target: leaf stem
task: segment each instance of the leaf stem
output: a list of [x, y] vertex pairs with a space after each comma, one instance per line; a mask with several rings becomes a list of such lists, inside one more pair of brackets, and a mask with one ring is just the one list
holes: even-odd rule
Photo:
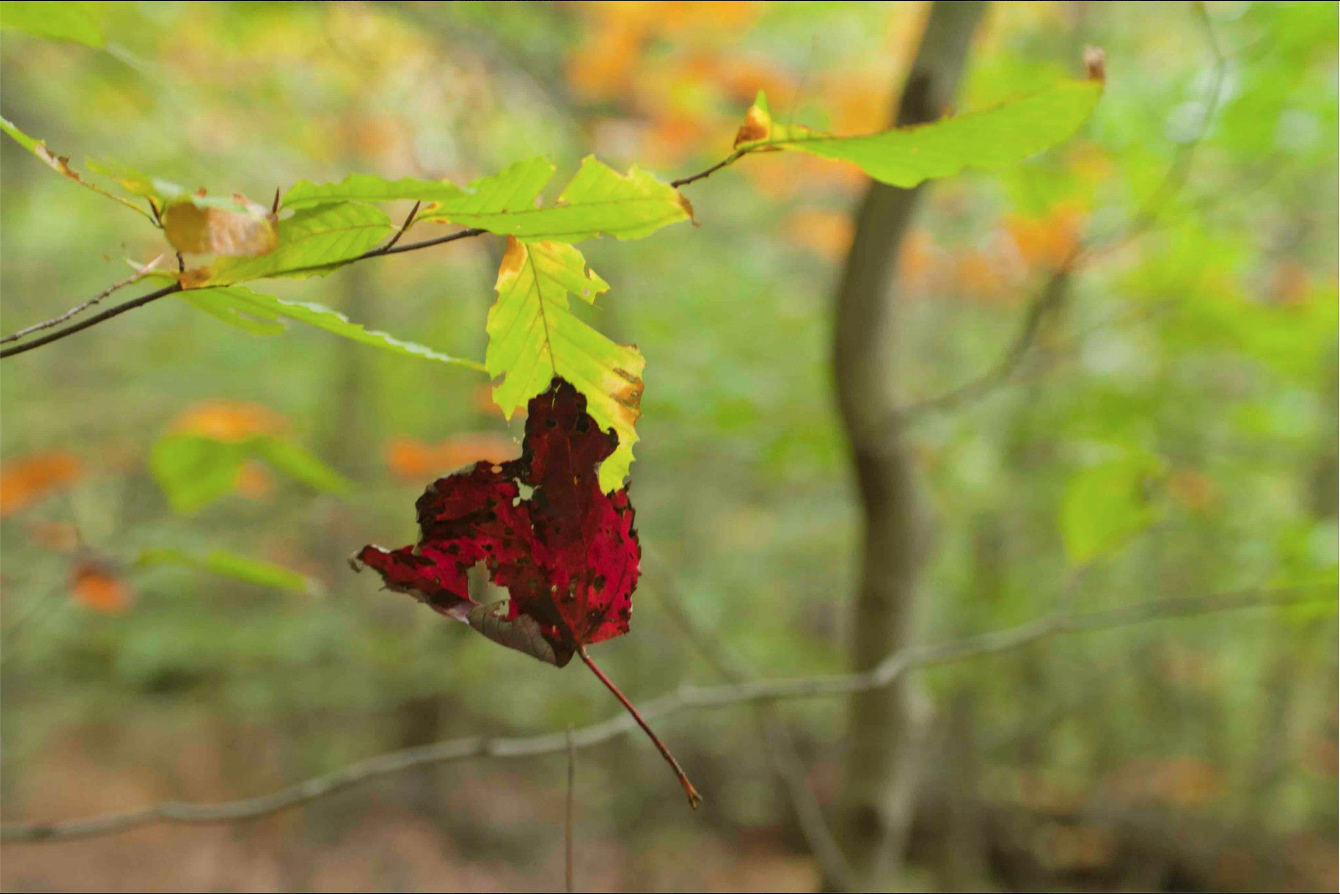
[[675, 758], [642, 717], [634, 706], [590, 658], [583, 646], [579, 646], [576, 652], [595, 675], [614, 695], [648, 736], [675, 773], [688, 798], [691, 808], [696, 810], [702, 799]]

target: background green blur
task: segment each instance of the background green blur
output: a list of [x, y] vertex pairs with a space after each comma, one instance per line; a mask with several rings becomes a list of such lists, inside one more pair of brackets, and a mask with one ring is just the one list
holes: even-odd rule
[[[1107, 50], [1108, 91], [1079, 137], [1015, 169], [935, 183], [904, 249], [899, 291], [905, 399], [930, 398], [992, 367], [1053, 269], [1080, 239], [1111, 240], [1149, 207], [1150, 225], [1087, 261], [1017, 373], [974, 402], [918, 417], [909, 435], [935, 530], [916, 639], [931, 643], [1026, 622], [1068, 604], [1079, 611], [1261, 585], [1319, 584], [1330, 604], [1220, 614], [1071, 637], [918, 675], [933, 718], [906, 878], [909, 889], [1331, 890], [1337, 885], [1336, 479], [1337, 5], [1208, 3], [1224, 67], [1219, 101], [1205, 137], [1189, 152], [1215, 79], [1216, 59], [1191, 3], [994, 3], [971, 56], [960, 108], [976, 108], [1080, 72], [1084, 44]], [[216, 800], [255, 795], [383, 751], [472, 734], [527, 735], [595, 722], [620, 710], [589, 673], [557, 670], [495, 645], [348, 570], [344, 557], [365, 543], [414, 540], [413, 501], [431, 478], [521, 436], [489, 403], [481, 374], [376, 351], [303, 326], [257, 338], [170, 298], [5, 363], [0, 378], [3, 817], [7, 822], [74, 818], [174, 798]], [[92, 4], [109, 43], [101, 49], [0, 31], [4, 115], [63, 155], [114, 159], [183, 184], [268, 202], [276, 188], [358, 172], [467, 181], [540, 153], [570, 174], [584, 155], [680, 177], [721, 159], [754, 92], [766, 88], [779, 115], [848, 134], [884, 127], [926, 19], [923, 3], [152, 3]], [[781, 677], [844, 671], [858, 516], [828, 372], [831, 303], [863, 178], [842, 167], [784, 153], [754, 157], [687, 189], [699, 219], [634, 242], [591, 241], [582, 250], [612, 288], [590, 320], [649, 359], [632, 488], [646, 560], [631, 635], [600, 645], [596, 657], [636, 702], [690, 683], [720, 683], [666, 600], [758, 676]], [[5, 890], [561, 890], [566, 759], [462, 762], [377, 782], [252, 824], [154, 828], [73, 843], [5, 845], [0, 880]], [[815, 890], [821, 881], [746, 708], [665, 717], [655, 724], [709, 800], [692, 816], [650, 743], [630, 736], [582, 753], [577, 761], [577, 886], [597, 890]], [[0, 149], [0, 290], [5, 334], [66, 309], [162, 251], [158, 234], [128, 211], [63, 180], [7, 139]], [[359, 265], [325, 278], [265, 283], [264, 290], [331, 306], [372, 328], [481, 360], [500, 242], [479, 239]], [[249, 464], [231, 494], [191, 513], [175, 513], [147, 464], [162, 435], [199, 418], [271, 431], [319, 456], [352, 483], [330, 493]], [[845, 716], [841, 699], [783, 705], [821, 802], [837, 793]], [[184, 568], [134, 566], [143, 549], [228, 550], [295, 569], [315, 583], [296, 593]], [[1138, 487], [1114, 498], [1093, 482], [1115, 469], [1136, 469]], [[937, 780], [972, 780], [952, 811], [933, 797]], [[1180, 165], [1186, 183], [1160, 191]]]

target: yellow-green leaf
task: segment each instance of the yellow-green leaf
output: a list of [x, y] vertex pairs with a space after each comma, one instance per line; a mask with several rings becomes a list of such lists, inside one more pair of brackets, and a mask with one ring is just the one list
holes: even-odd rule
[[1102, 93], [1103, 83], [1097, 78], [1088, 80], [1062, 80], [1043, 91], [979, 111], [948, 117], [925, 125], [897, 128], [866, 136], [840, 136], [774, 121], [766, 96], [760, 92], [736, 138], [736, 155], [772, 150], [790, 150], [853, 163], [877, 181], [908, 189], [925, 180], [952, 176], [967, 167], [990, 169], [1011, 165], [1070, 138], [1088, 118]]
[[636, 165], [623, 175], [589, 155], [553, 206], [538, 205], [540, 193], [555, 171], [552, 165], [542, 157], [518, 163], [497, 175], [471, 183], [468, 194], [439, 202], [421, 218], [479, 228], [529, 241], [542, 240], [573, 243], [600, 235], [612, 235], [619, 239], [639, 239], [669, 224], [692, 218], [692, 209], [685, 196]]
[[291, 217], [279, 221], [277, 228], [278, 245], [273, 251], [259, 257], [245, 258], [222, 258], [205, 267], [188, 271], [182, 278], [182, 285], [188, 289], [230, 284], [271, 277], [289, 277], [298, 278], [329, 273], [340, 265], [367, 252], [389, 235], [395, 228], [384, 212], [372, 206], [358, 203], [324, 204], [299, 210]]
[[510, 236], [496, 284], [498, 298], [489, 311], [486, 329], [489, 337], [485, 364], [490, 375], [505, 377], [493, 390], [494, 399], [508, 418], [531, 398], [547, 389], [554, 375], [563, 377], [587, 398], [587, 411], [602, 429], [613, 429], [619, 437], [618, 449], [602, 463], [599, 483], [607, 492], [620, 486], [632, 461], [632, 446], [638, 439], [634, 427], [640, 413], [644, 359], [635, 346], [617, 344], [573, 315], [569, 302], [570, 292], [593, 304], [596, 295], [609, 289], [608, 284], [588, 268], [578, 249], [561, 242], [526, 243]]
[[268, 335], [284, 332], [284, 319], [302, 322], [354, 341], [399, 354], [482, 370], [483, 366], [476, 362], [450, 356], [413, 342], [403, 341], [383, 332], [368, 330], [339, 313], [319, 304], [289, 301], [236, 285], [189, 290], [177, 293], [176, 297], [221, 320], [255, 334]]

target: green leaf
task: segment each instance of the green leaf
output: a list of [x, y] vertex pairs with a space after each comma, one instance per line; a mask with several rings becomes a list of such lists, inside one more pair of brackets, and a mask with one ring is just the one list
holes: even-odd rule
[[404, 355], [483, 370], [484, 366], [476, 362], [450, 356], [416, 343], [401, 340], [383, 332], [367, 329], [351, 321], [344, 315], [318, 304], [285, 300], [240, 286], [227, 286], [189, 290], [177, 293], [176, 297], [217, 318], [254, 334], [271, 335], [285, 331], [284, 319], [296, 320], [363, 344]]
[[250, 459], [263, 460], [276, 469], [318, 490], [337, 491], [346, 489], [350, 483], [318, 458], [296, 445], [270, 435], [255, 435], [237, 440], [223, 440], [192, 433], [169, 433], [159, 439], [151, 451], [149, 466], [152, 474], [177, 512], [189, 514], [232, 492], [243, 464]]
[[316, 184], [306, 181], [299, 181], [283, 197], [282, 205], [286, 208], [301, 208], [336, 202], [382, 202], [400, 200], [422, 201], [426, 203], [457, 201], [468, 194], [461, 188], [449, 182], [408, 178], [393, 181], [372, 175], [352, 174], [338, 183]]
[[1150, 500], [1149, 492], [1159, 473], [1158, 460], [1146, 455], [1134, 455], [1084, 469], [1069, 480], [1063, 496], [1059, 522], [1066, 553], [1073, 563], [1082, 564], [1116, 550], [1151, 524], [1155, 516]]
[[327, 204], [299, 210], [292, 217], [278, 221], [278, 246], [268, 254], [247, 258], [221, 258], [206, 267], [188, 271], [183, 278], [183, 285], [189, 289], [274, 277], [302, 278], [330, 273], [344, 262], [356, 258], [376, 246], [395, 229], [385, 212], [369, 205], [347, 202], [338, 204]]
[[840, 136], [812, 130], [804, 126], [780, 124], [773, 119], [765, 94], [760, 92], [736, 138], [736, 155], [769, 150], [791, 150], [855, 164], [877, 181], [908, 189], [925, 180], [950, 176], [966, 168], [992, 169], [1012, 165], [1068, 139], [1088, 119], [1104, 88], [1101, 80], [1063, 80], [1043, 91], [983, 110], [945, 118], [925, 125], [897, 128], [866, 136]]
[[318, 582], [283, 566], [221, 550], [215, 550], [203, 555], [194, 554], [175, 549], [151, 549], [141, 553], [136, 562], [140, 567], [168, 565], [187, 567], [262, 586], [300, 593], [317, 593], [322, 589]]
[[0, 117], [0, 129], [53, 170], [76, 183], [117, 202], [152, 221], [154, 217], [147, 211], [125, 197], [117, 195], [84, 178], [68, 164], [68, 157], [55, 155], [46, 146], [45, 141], [32, 138], [6, 118]]
[[335, 492], [347, 489], [350, 485], [349, 481], [329, 467], [316, 456], [296, 444], [270, 436], [259, 436], [250, 440], [247, 445], [253, 455], [265, 461], [274, 468], [301, 482], [321, 491]]
[[601, 464], [600, 484], [607, 491], [620, 486], [632, 460], [632, 445], [638, 440], [634, 426], [639, 415], [644, 359], [635, 346], [617, 344], [576, 317], [570, 309], [568, 294], [574, 293], [593, 305], [596, 294], [608, 290], [608, 284], [587, 268], [584, 257], [572, 246], [557, 242], [525, 243], [511, 236], [496, 284], [498, 296], [488, 315], [486, 365], [489, 375], [505, 377], [493, 390], [493, 398], [509, 420], [516, 409], [547, 389], [554, 375], [562, 376], [587, 398], [588, 412], [602, 429], [613, 429], [619, 436], [618, 450]]
[[171, 434], [157, 440], [151, 452], [149, 462], [150, 471], [166, 495], [174, 510], [184, 514], [192, 513], [232, 491], [246, 455], [240, 444], [187, 434]]
[[589, 155], [553, 206], [537, 207], [540, 192], [553, 174], [554, 167], [541, 157], [518, 163], [498, 175], [471, 183], [470, 193], [453, 200], [439, 202], [437, 207], [422, 215], [422, 219], [454, 223], [529, 240], [544, 240], [573, 243], [604, 234], [621, 239], [640, 239], [666, 225], [691, 218], [693, 210], [681, 193], [635, 165], [627, 174], [621, 174]]
[[74, 42], [93, 47], [103, 47], [107, 41], [83, 2], [24, 2], [20, 0], [6, 0], [0, 3], [0, 27], [18, 29], [43, 38]]

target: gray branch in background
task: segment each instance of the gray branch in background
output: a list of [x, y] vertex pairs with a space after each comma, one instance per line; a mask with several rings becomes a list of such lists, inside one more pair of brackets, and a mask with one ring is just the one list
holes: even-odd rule
[[[647, 720], [684, 711], [805, 698], [843, 695], [887, 687], [912, 670], [1014, 651], [1059, 635], [1111, 629], [1163, 619], [1246, 609], [1325, 601], [1317, 597], [1318, 587], [1252, 588], [1211, 595], [1162, 599], [1080, 614], [1055, 614], [1030, 623], [938, 645], [901, 649], [865, 673], [762, 680], [729, 685], [684, 687], [646, 704], [641, 712]], [[381, 778], [429, 766], [486, 757], [527, 758], [568, 752], [570, 736], [577, 749], [604, 743], [637, 728], [631, 717], [624, 713], [570, 733], [566, 730], [526, 737], [468, 737], [387, 753], [261, 796], [212, 804], [169, 801], [132, 811], [58, 823], [21, 823], [0, 826], [0, 842], [56, 842], [119, 832], [157, 823], [194, 824], [228, 823], [260, 818]]]

